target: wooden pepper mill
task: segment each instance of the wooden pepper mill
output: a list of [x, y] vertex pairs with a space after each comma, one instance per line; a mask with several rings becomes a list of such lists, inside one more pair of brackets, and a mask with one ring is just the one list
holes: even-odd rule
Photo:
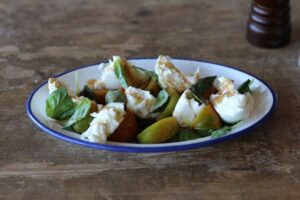
[[289, 0], [254, 0], [251, 6], [251, 9], [247, 27], [247, 37], [248, 41], [254, 45], [261, 47], [268, 48], [274, 48], [281, 47], [287, 44], [290, 40], [291, 31], [290, 12], [290, 7]]

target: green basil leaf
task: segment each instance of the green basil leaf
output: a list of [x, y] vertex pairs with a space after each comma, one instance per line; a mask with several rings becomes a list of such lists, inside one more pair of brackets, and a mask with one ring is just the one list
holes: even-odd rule
[[86, 98], [76, 106], [75, 111], [69, 120], [65, 125], [64, 128], [70, 127], [71, 126], [77, 122], [83, 119], [88, 116], [89, 116], [91, 107], [91, 101], [87, 98]]
[[91, 122], [93, 119], [93, 117], [89, 115], [87, 115], [87, 116], [74, 124], [70, 127], [71, 131], [73, 131], [77, 133], [82, 133], [86, 131], [89, 127]]
[[116, 61], [115, 59], [114, 66], [114, 71], [117, 78], [119, 79], [120, 83], [121, 84], [123, 88], [128, 88], [128, 84], [127, 84], [124, 70], [119, 59], [117, 59]]
[[213, 130], [211, 133], [211, 137], [213, 138], [217, 138], [225, 135], [230, 131], [232, 130], [232, 126], [225, 126], [219, 129]]
[[178, 134], [179, 136], [179, 141], [184, 141], [193, 140], [201, 137], [196, 133], [195, 133], [190, 129], [183, 129], [181, 130], [180, 130]]
[[156, 101], [153, 106], [152, 108], [152, 112], [156, 111], [158, 109], [164, 105], [168, 100], [169, 99], [169, 95], [167, 91], [163, 90], [161, 90], [158, 94], [156, 100]]
[[50, 94], [46, 101], [46, 115], [50, 117], [57, 120], [62, 120], [67, 118], [71, 116], [74, 112], [75, 104], [72, 100], [68, 95], [67, 90], [63, 87], [62, 87]]
[[192, 140], [208, 136], [210, 135], [210, 130], [208, 129], [197, 129], [185, 128], [181, 128], [178, 133], [178, 137], [179, 141], [185, 141]]
[[197, 100], [202, 103], [206, 103], [206, 101], [203, 96], [204, 96], [205, 92], [209, 89], [213, 87], [213, 83], [216, 77], [217, 76], [211, 76], [209, 77], [203, 78], [199, 80], [198, 81], [196, 84], [192, 85], [191, 90], [191, 92], [195, 98]]
[[126, 98], [124, 94], [119, 90], [112, 90], [108, 91], [108, 92], [105, 97], [105, 100], [107, 104], [113, 102], [121, 102], [126, 103]]
[[233, 123], [224, 123], [224, 126], [218, 129], [212, 130], [210, 132], [212, 138], [217, 138], [225, 135], [234, 128], [240, 126], [240, 125], [242, 122], [241, 120]]
[[253, 79], [251, 80], [249, 79], [247, 80], [239, 86], [238, 91], [240, 94], [243, 94], [247, 92], [253, 93], [252, 92], [250, 88], [251, 83], [252, 84], [254, 80]]

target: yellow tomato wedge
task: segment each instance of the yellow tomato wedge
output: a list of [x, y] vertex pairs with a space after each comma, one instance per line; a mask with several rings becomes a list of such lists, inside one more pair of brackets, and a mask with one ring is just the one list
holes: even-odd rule
[[138, 135], [137, 139], [139, 143], [146, 144], [152, 144], [164, 142], [172, 138], [177, 133], [179, 129], [179, 125], [177, 121], [174, 117], [169, 117], [160, 120], [148, 127], [141, 133]]
[[222, 125], [221, 119], [220, 118], [216, 111], [214, 109], [211, 103], [206, 105], [204, 105], [204, 106], [197, 115], [191, 125], [193, 129], [217, 129], [221, 127]]

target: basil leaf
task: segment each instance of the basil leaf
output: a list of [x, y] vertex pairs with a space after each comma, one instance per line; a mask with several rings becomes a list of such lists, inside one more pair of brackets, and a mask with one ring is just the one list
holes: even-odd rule
[[117, 78], [119, 79], [120, 83], [121, 84], [123, 88], [128, 88], [128, 84], [127, 84], [124, 70], [119, 59], [117, 59], [116, 61], [115, 59], [114, 66], [114, 71]]
[[247, 80], [239, 86], [238, 91], [240, 94], [243, 94], [247, 92], [253, 93], [252, 92], [250, 88], [251, 83], [252, 84], [254, 80], [253, 79], [251, 80], [249, 79]]
[[195, 133], [190, 129], [181, 129], [178, 134], [179, 136], [179, 141], [184, 141], [193, 140], [201, 137], [196, 133]]
[[217, 129], [211, 132], [211, 137], [213, 138], [217, 138], [225, 135], [230, 131], [232, 130], [232, 126], [225, 126], [219, 129]]
[[70, 127], [71, 131], [73, 131], [77, 133], [82, 133], [86, 131], [89, 128], [91, 121], [92, 123], [93, 117], [89, 115], [87, 116], [74, 124]]
[[217, 138], [225, 135], [235, 127], [241, 126], [239, 125], [243, 122], [241, 120], [233, 123], [224, 123], [224, 126], [218, 129], [213, 130], [209, 133], [211, 133], [211, 137], [213, 138]]
[[167, 102], [169, 98], [169, 94], [166, 92], [168, 91], [162, 90], [158, 93], [156, 100], [156, 102], [154, 104], [152, 108], [152, 112], [154, 112], [155, 111], [161, 107]]
[[206, 103], [206, 101], [204, 97], [205, 92], [213, 87], [213, 83], [216, 77], [217, 76], [211, 76], [209, 77], [203, 78], [199, 80], [198, 81], [196, 84], [192, 85], [191, 90], [192, 93], [196, 100], [197, 100], [202, 103]]
[[105, 97], [105, 100], [107, 104], [113, 102], [121, 102], [126, 103], [126, 98], [124, 94], [119, 90], [112, 90], [108, 91], [108, 92]]
[[50, 117], [57, 120], [62, 120], [67, 118], [71, 116], [74, 112], [75, 104], [72, 100], [68, 95], [67, 90], [63, 87], [62, 87], [50, 94], [46, 101], [46, 115]]
[[192, 140], [208, 136], [210, 135], [210, 130], [208, 129], [197, 129], [185, 128], [181, 128], [178, 133], [177, 139], [179, 140], [177, 141], [185, 141]]
[[64, 128], [70, 127], [71, 126], [77, 122], [83, 119], [88, 116], [89, 116], [90, 111], [91, 107], [91, 101], [87, 98], [86, 98], [76, 106], [75, 111], [69, 120], [65, 125]]

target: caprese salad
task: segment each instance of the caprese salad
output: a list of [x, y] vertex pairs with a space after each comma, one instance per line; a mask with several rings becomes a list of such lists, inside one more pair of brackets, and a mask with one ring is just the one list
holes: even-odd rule
[[247, 80], [237, 88], [234, 81], [226, 77], [216, 76], [202, 77], [199, 68], [191, 75], [184, 74], [174, 65], [170, 57], [160, 55], [157, 60], [153, 71], [146, 70], [129, 62], [124, 58], [115, 55], [108, 63], [99, 64], [99, 79], [89, 79], [81, 90], [77, 85], [77, 91], [71, 90], [69, 86], [61, 80], [54, 78], [49, 78], [48, 83], [49, 95], [46, 101], [46, 115], [62, 124], [63, 129], [75, 132], [81, 135], [82, 139], [97, 143], [104, 143], [108, 141], [123, 142], [132, 142], [146, 144], [186, 141], [203, 137], [219, 137], [225, 135], [238, 123], [248, 118], [254, 110], [254, 101], [250, 87], [252, 80]]

